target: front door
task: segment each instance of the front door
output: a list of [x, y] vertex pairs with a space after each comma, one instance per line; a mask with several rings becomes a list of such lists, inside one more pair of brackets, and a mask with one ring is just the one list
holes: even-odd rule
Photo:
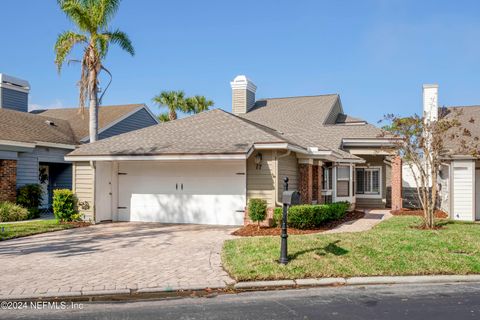
[[40, 207], [43, 209], [48, 209], [50, 205], [50, 191], [49, 193], [50, 178], [49, 176], [50, 174], [48, 165], [39, 165], [39, 179], [40, 185], [42, 189], [42, 199]]

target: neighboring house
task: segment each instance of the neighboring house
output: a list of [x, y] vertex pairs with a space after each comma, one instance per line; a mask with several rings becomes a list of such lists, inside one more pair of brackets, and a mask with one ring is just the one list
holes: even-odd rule
[[290, 190], [299, 189], [303, 203], [320, 203], [336, 201], [349, 201], [353, 207], [372, 207], [383, 208], [390, 203], [388, 188], [393, 187], [392, 194], [401, 194], [395, 190], [401, 188], [400, 164], [396, 161], [391, 162], [393, 144], [390, 139], [379, 137], [382, 131], [362, 120], [345, 115], [338, 94], [255, 100], [256, 86], [244, 76], [237, 76], [232, 83], [232, 113], [220, 110], [213, 110], [114, 137], [83, 146], [68, 154], [66, 159], [74, 163], [74, 190], [83, 206], [81, 212], [91, 221], [154, 221], [170, 223], [190, 223], [232, 225], [240, 225], [245, 222], [247, 202], [254, 197], [267, 200], [270, 216], [275, 206], [280, 206], [284, 177], [288, 177]]
[[[470, 132], [461, 139], [446, 139], [445, 146], [448, 150], [448, 156], [445, 157], [438, 179], [440, 200], [440, 205], [441, 209], [448, 213], [452, 219], [469, 221], [480, 220], [480, 161], [478, 157], [471, 154], [459, 154], [458, 150], [465, 149], [460, 146], [460, 141], [464, 140], [473, 139], [480, 138], [480, 106], [443, 107], [439, 109], [438, 104], [438, 85], [423, 85], [423, 109], [424, 115], [434, 121], [440, 117], [454, 117]], [[409, 198], [413, 203], [417, 203], [415, 192], [416, 186], [414, 175], [408, 165], [404, 163], [403, 168], [403, 184], [404, 198]], [[479, 143], [472, 141], [471, 147]]]
[[[28, 82], [0, 73], [0, 201], [8, 200], [13, 201], [16, 195], [16, 189], [26, 184], [42, 182], [45, 192], [44, 206], [48, 206], [51, 202], [52, 190], [56, 188], [72, 188], [72, 167], [71, 162], [65, 160], [65, 155], [75, 149], [79, 144], [88, 142], [88, 108], [83, 118], [79, 113], [78, 109], [61, 109], [39, 110], [28, 113], [28, 100], [29, 86]], [[150, 126], [158, 123], [157, 119], [144, 104], [133, 104], [117, 106], [104, 106], [99, 108], [99, 135], [100, 139]]]

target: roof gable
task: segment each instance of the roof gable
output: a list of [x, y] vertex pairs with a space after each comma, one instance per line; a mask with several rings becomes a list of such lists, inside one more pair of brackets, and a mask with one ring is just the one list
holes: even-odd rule
[[[57, 109], [37, 110], [32, 113], [40, 115], [67, 121], [71, 125], [75, 140], [80, 142], [86, 138], [88, 139], [89, 131], [89, 122], [88, 107], [85, 110], [83, 115], [78, 108], [64, 108], [62, 109]], [[110, 127], [113, 124], [140, 109], [146, 106], [143, 104], [128, 104], [130, 105], [125, 105], [103, 106], [99, 107], [98, 124], [99, 132], [106, 128]]]
[[329, 95], [267, 99], [258, 101], [253, 110], [241, 116], [247, 119], [266, 125], [284, 133], [284, 135], [305, 148], [310, 147], [316, 147], [322, 150], [333, 150], [348, 158], [353, 157], [351, 154], [342, 150], [342, 138], [376, 138], [383, 132], [378, 128], [369, 124], [362, 120], [354, 118], [358, 125], [352, 126], [347, 126], [342, 123], [338, 124], [339, 115], [344, 115], [341, 120], [353, 119], [343, 114], [343, 108], [338, 94], [331, 94]]

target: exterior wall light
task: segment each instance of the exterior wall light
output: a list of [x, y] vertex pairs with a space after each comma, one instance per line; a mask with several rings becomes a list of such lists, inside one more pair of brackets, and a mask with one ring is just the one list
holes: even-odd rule
[[255, 155], [255, 159], [256, 169], [259, 170], [260, 170], [262, 166], [262, 158], [263, 158], [261, 153], [257, 153], [256, 157]]

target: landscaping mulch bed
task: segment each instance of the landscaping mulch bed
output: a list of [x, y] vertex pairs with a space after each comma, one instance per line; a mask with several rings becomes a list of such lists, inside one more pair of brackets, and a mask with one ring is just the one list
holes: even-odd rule
[[92, 225], [90, 222], [82, 221], [74, 221], [70, 222], [59, 222], [59, 224], [69, 225], [73, 227], [73, 228], [86, 227]]
[[[424, 215], [423, 210], [409, 209], [402, 209], [400, 210], [393, 210], [392, 209], [391, 214], [397, 216], [423, 216]], [[435, 210], [435, 218], [442, 219], [448, 218], [448, 214], [443, 211], [439, 210]]]
[[[288, 234], [295, 235], [317, 233], [324, 231], [330, 230], [346, 222], [359, 219], [364, 217], [365, 213], [362, 211], [354, 211], [352, 212], [348, 212], [343, 219], [328, 222], [318, 228], [312, 229], [303, 230], [303, 229], [288, 228]], [[281, 227], [269, 227], [261, 226], [259, 230], [257, 224], [250, 224], [233, 231], [232, 235], [245, 237], [260, 236], [277, 236], [281, 235]]]

